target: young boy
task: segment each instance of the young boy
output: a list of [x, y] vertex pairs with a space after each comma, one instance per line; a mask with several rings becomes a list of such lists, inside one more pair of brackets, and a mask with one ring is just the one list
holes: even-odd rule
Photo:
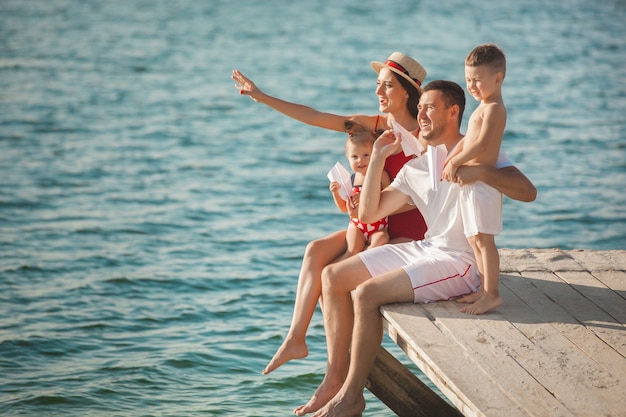
[[[457, 168], [462, 165], [488, 164], [495, 165], [500, 149], [506, 123], [506, 109], [502, 98], [501, 89], [506, 70], [506, 60], [503, 51], [494, 44], [484, 44], [472, 49], [465, 61], [465, 77], [468, 92], [480, 103], [470, 117], [466, 135], [448, 157], [443, 170], [442, 178], [455, 183]], [[502, 231], [502, 197], [500, 192], [482, 182], [472, 184], [463, 185], [461, 195], [461, 209], [466, 235], [474, 251], [481, 276], [481, 288], [478, 292], [462, 297], [457, 301], [471, 304], [460, 310], [470, 314], [482, 314], [501, 305], [502, 301], [498, 291], [499, 277], [499, 256], [495, 241], [495, 235]]]
[[[367, 244], [371, 247], [381, 246], [389, 242], [389, 235], [387, 227], [388, 222], [386, 217], [374, 223], [368, 224], [361, 222], [358, 218], [357, 196], [363, 183], [369, 162], [374, 142], [380, 132], [372, 132], [352, 120], [347, 120], [345, 126], [348, 136], [346, 143], [346, 155], [352, 171], [352, 186], [353, 196], [347, 201], [342, 199], [339, 193], [341, 187], [338, 182], [332, 182], [329, 187], [336, 205], [343, 212], [348, 212], [350, 216], [350, 223], [347, 230], [346, 236], [347, 250], [338, 260], [346, 258], [364, 250]], [[386, 171], [383, 171], [381, 190], [391, 183], [390, 178]]]

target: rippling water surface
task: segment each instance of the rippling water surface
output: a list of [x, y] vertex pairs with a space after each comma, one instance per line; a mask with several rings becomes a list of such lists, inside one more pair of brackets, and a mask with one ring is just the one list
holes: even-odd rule
[[[504, 92], [510, 118], [503, 147], [540, 190], [536, 203], [504, 202], [505, 230], [498, 240], [500, 247], [626, 249], [626, 3], [622, 1], [589, 2], [489, 1], [474, 2], [408, 1], [173, 1], [7, 0], [0, 2], [0, 415], [283, 416], [308, 399], [324, 374], [325, 347], [321, 318], [317, 314], [310, 332], [310, 358], [287, 365], [266, 378], [259, 374], [287, 330], [302, 253], [307, 241], [346, 226], [344, 215], [337, 213], [327, 188], [326, 172], [337, 160], [343, 161], [343, 135], [301, 125], [237, 94], [229, 73], [237, 67], [268, 92], [331, 112], [375, 114], [375, 75], [368, 65], [398, 49], [419, 59], [429, 71], [428, 80], [443, 78], [463, 83], [463, 58], [477, 43], [496, 41], [507, 53], [508, 69]], [[393, 415], [369, 394], [367, 416]]]

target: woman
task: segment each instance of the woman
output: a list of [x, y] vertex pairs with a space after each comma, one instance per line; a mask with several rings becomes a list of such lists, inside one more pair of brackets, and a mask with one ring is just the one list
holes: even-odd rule
[[[399, 52], [393, 52], [385, 62], [372, 62], [371, 66], [378, 74], [376, 93], [379, 100], [379, 109], [382, 114], [369, 116], [365, 115], [351, 115], [345, 116], [322, 112], [307, 106], [285, 101], [264, 93], [249, 79], [237, 70], [233, 71], [232, 77], [241, 94], [250, 96], [254, 100], [264, 104], [292, 118], [307, 124], [331, 130], [344, 132], [346, 121], [350, 118], [374, 132], [379, 129], [391, 129], [393, 120], [418, 137], [417, 106], [421, 93], [421, 85], [426, 76], [426, 71], [418, 62], [406, 55]], [[306, 333], [321, 293], [321, 275], [323, 268], [332, 263], [346, 251], [346, 229], [308, 243], [305, 253], [299, 277], [291, 325], [287, 335], [272, 359], [262, 373], [268, 374], [289, 360], [307, 357]], [[389, 234], [391, 243], [422, 239], [426, 230], [425, 222], [417, 209], [407, 206], [403, 212], [389, 216]], [[410, 158], [400, 151], [387, 159], [385, 169], [393, 179], [401, 168]]]

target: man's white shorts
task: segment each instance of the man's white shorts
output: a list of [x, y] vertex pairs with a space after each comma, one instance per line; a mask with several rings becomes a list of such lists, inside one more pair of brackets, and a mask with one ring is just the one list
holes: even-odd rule
[[368, 270], [373, 277], [401, 268], [407, 273], [413, 286], [415, 303], [454, 299], [476, 291], [480, 285], [480, 276], [474, 258], [469, 254], [461, 252], [451, 252], [442, 250], [422, 241], [416, 241], [398, 244], [389, 244], [369, 249], [358, 254]]

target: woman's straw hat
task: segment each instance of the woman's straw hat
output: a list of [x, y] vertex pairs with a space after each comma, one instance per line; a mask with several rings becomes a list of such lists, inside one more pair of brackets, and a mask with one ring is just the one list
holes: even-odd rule
[[376, 61], [371, 62], [371, 66], [378, 74], [383, 66], [385, 67], [401, 76], [407, 80], [421, 92], [421, 85], [427, 74], [425, 69], [416, 61], [410, 57], [400, 52], [393, 52], [385, 62], [383, 63]]

